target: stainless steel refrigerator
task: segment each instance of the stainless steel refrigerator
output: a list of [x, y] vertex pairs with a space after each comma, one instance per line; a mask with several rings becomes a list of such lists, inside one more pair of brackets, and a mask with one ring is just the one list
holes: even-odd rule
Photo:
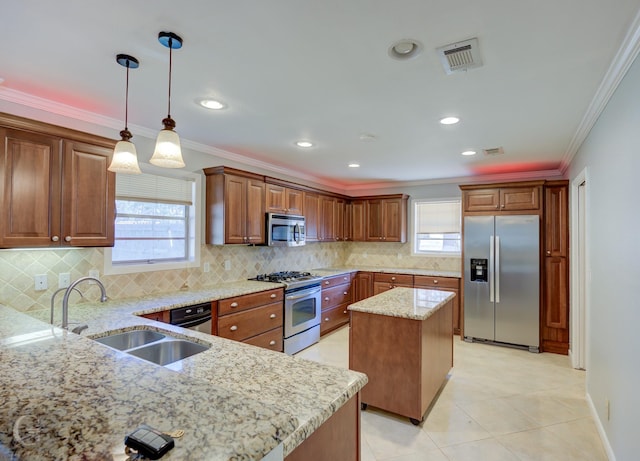
[[464, 332], [465, 340], [470, 341], [477, 339], [513, 345], [527, 346], [531, 352], [539, 352], [539, 316], [540, 264], [539, 241], [540, 224], [538, 215], [514, 215], [510, 216], [476, 216], [464, 218]]

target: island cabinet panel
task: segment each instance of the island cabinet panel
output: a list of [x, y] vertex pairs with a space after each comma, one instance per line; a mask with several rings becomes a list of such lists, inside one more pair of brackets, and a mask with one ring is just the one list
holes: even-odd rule
[[0, 113], [0, 205], [2, 212], [0, 223], [0, 248], [81, 246], [86, 247], [114, 246], [115, 193], [115, 174], [107, 170], [115, 142], [83, 133]]
[[217, 315], [213, 315], [212, 324], [213, 322], [212, 333], [225, 338], [243, 342], [281, 352], [283, 351], [283, 316], [284, 310], [283, 306], [284, 292], [283, 288], [278, 288], [236, 297], [219, 300], [217, 304]]
[[373, 314], [352, 310], [349, 344], [349, 369], [367, 374], [370, 382], [361, 390], [361, 399], [363, 403], [420, 421], [438, 392], [453, 364], [452, 301], [448, 301], [429, 317], [424, 320]]
[[414, 288], [426, 288], [452, 292], [456, 294], [455, 298], [453, 300], [453, 334], [460, 335], [460, 302], [459, 298], [460, 288], [460, 279], [452, 277], [437, 277], [416, 275], [414, 278]]
[[341, 326], [349, 323], [349, 312], [347, 308], [352, 301], [352, 287], [351, 282], [352, 276], [351, 272], [330, 277], [326, 277], [322, 282], [321, 305], [321, 336]]
[[409, 274], [401, 274], [379, 273], [375, 272], [374, 275], [373, 294], [376, 295], [396, 287], [404, 287], [413, 288], [414, 284], [414, 276]]
[[356, 394], [340, 408], [323, 424], [289, 454], [285, 457], [285, 461], [360, 461], [360, 434], [361, 430], [360, 415], [360, 394]]
[[353, 302], [357, 302], [370, 297], [373, 296], [373, 286], [374, 272], [359, 271], [353, 279]]

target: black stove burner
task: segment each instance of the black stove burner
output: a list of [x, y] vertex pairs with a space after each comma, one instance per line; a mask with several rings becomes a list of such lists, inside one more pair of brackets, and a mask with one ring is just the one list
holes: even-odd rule
[[293, 281], [304, 277], [308, 277], [312, 275], [312, 274], [308, 272], [292, 271], [281, 271], [268, 274], [261, 274], [257, 276], [254, 280], [261, 281], [273, 282], [277, 283], [280, 282]]

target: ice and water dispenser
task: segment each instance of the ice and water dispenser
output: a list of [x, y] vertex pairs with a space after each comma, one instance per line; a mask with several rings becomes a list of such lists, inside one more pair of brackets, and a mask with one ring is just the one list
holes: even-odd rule
[[488, 259], [483, 259], [471, 258], [470, 263], [470, 280], [473, 282], [488, 282]]

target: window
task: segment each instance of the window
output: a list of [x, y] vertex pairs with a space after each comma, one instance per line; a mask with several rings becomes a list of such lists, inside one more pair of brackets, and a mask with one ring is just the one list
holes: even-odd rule
[[158, 172], [154, 167], [141, 165], [143, 175], [130, 175], [118, 174], [116, 178], [116, 202], [115, 243], [113, 248], [105, 250], [105, 274], [111, 274], [193, 267], [199, 265], [199, 219], [198, 212], [200, 176], [191, 173], [171, 172], [172, 176], [167, 176], [165, 171]]
[[438, 201], [428, 200], [415, 200], [414, 205], [414, 254], [459, 254], [461, 250], [461, 200], [442, 200]]

